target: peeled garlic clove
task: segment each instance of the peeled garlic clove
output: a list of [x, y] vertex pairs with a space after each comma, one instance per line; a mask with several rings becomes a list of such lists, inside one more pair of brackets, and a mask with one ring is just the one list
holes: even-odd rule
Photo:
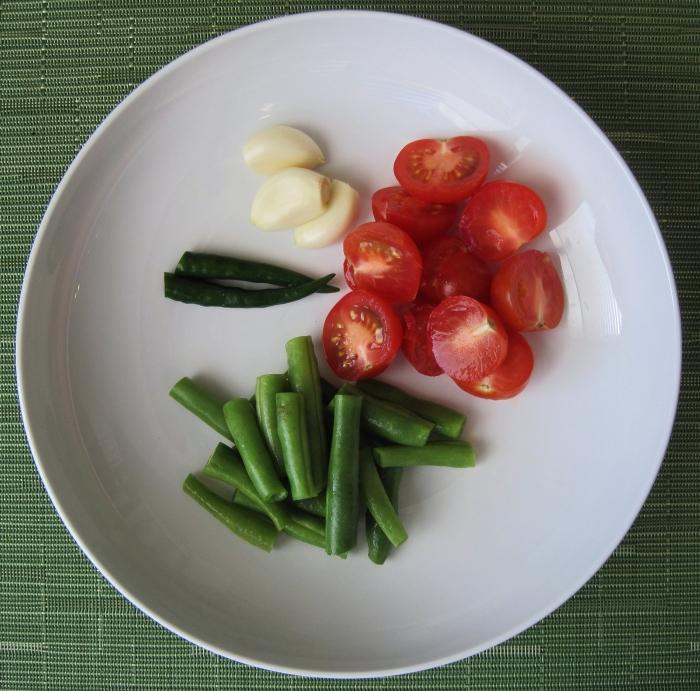
[[333, 180], [331, 184], [331, 191], [327, 209], [322, 215], [294, 229], [294, 241], [299, 246], [307, 248], [317, 248], [324, 247], [340, 239], [343, 235], [353, 224], [357, 216], [359, 205], [359, 194], [348, 184], [338, 180]]
[[325, 212], [330, 197], [331, 181], [327, 177], [307, 169], [294, 167], [285, 169], [271, 176], [261, 185], [253, 200], [251, 212], [251, 221], [262, 230], [280, 230], [300, 225], [318, 217]]
[[305, 133], [295, 128], [283, 125], [274, 125], [261, 130], [256, 133], [247, 141], [242, 150], [245, 163], [252, 171], [262, 174], [271, 174], [290, 167], [314, 168], [325, 161], [322, 151], [313, 139]]

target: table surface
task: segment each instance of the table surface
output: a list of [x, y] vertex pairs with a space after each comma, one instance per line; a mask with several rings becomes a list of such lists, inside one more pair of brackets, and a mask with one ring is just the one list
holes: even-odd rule
[[[282, 2], [129, 0], [3, 0], [0, 5], [0, 427], [0, 689], [148, 689], [488, 689], [653, 687], [698, 689], [700, 682], [700, 329], [700, 161], [700, 4], [697, 0], [551, 1], [330, 2], [286, 0]], [[660, 475], [634, 527], [598, 574], [572, 599], [545, 620], [514, 639], [469, 660], [419, 674], [363, 682], [304, 680], [261, 671], [217, 657], [175, 637], [140, 613], [104, 581], [78, 549], [56, 515], [36, 473], [19, 416], [14, 371], [14, 341], [18, 295], [29, 250], [46, 204], [69, 163], [101, 120], [144, 79], [177, 56], [208, 39], [248, 23], [282, 14], [344, 7], [404, 12], [444, 22], [486, 38], [526, 60], [565, 90], [599, 124], [626, 159], [651, 203], [665, 240], [676, 276], [684, 329], [682, 386], [675, 427]]]

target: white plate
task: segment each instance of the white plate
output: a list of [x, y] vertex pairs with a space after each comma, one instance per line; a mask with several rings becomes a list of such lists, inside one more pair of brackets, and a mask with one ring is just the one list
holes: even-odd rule
[[[437, 24], [397, 15], [334, 12], [287, 17], [233, 32], [198, 48], [154, 75], [110, 115], [76, 157], [47, 210], [33, 249], [21, 299], [17, 354], [21, 405], [32, 451], [48, 492], [64, 522], [88, 557], [121, 593], [168, 629], [214, 652], [269, 669], [320, 676], [374, 676], [419, 670], [472, 655], [527, 628], [566, 600], [599, 568], [627, 531], [653, 483], [668, 440], [679, 386], [679, 312], [668, 257], [650, 209], [624, 162], [587, 116], [539, 73], [503, 51], [466, 33]], [[392, 158], [412, 138], [476, 131], [492, 146], [495, 174], [527, 182], [542, 193], [550, 213], [548, 232], [535, 244], [558, 255], [568, 297], [565, 319], [557, 331], [532, 337], [537, 363], [530, 387], [514, 400], [494, 403], [465, 396], [445, 378], [420, 377], [402, 361], [391, 367], [387, 379], [466, 411], [480, 461], [474, 470], [428, 469], [407, 473], [400, 506], [411, 539], [381, 568], [369, 563], [362, 546], [346, 561], [328, 558], [320, 550], [287, 541], [270, 556], [238, 540], [180, 491], [184, 476], [201, 468], [217, 437], [166, 396], [169, 388], [181, 375], [203, 376], [220, 390], [248, 397], [257, 374], [285, 370], [284, 341], [307, 332], [318, 339], [324, 316], [338, 296], [318, 295], [287, 306], [247, 311], [207, 309], [164, 300], [161, 278], [185, 249], [214, 250], [281, 263], [316, 274], [342, 270], [339, 246], [313, 252], [295, 248], [290, 233], [264, 234], [251, 227], [247, 211], [259, 180], [243, 167], [240, 145], [260, 125], [273, 123], [297, 124], [316, 137], [328, 155], [326, 171], [358, 186], [365, 216], [371, 190], [392, 183]]]

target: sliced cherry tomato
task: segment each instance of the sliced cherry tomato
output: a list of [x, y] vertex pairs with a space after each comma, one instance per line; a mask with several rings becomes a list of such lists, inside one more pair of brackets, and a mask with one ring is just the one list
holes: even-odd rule
[[483, 302], [488, 300], [491, 281], [491, 275], [486, 265], [469, 251], [463, 241], [457, 237], [449, 236], [436, 239], [423, 249], [423, 262], [424, 266], [419, 291], [419, 295], [426, 300], [435, 304], [452, 295], [466, 295]]
[[457, 206], [450, 204], [441, 204], [426, 202], [411, 196], [400, 185], [381, 189], [375, 192], [372, 197], [372, 210], [376, 220], [392, 223], [407, 232], [418, 245], [422, 244], [447, 232], [454, 222], [457, 212]]
[[407, 233], [393, 224], [382, 222], [370, 222], [358, 226], [345, 237], [343, 247], [347, 263], [345, 267], [345, 277], [350, 287], [368, 290], [381, 296], [393, 303], [407, 303], [415, 298], [418, 290], [422, 268], [422, 258], [416, 245]]
[[433, 353], [438, 364], [448, 376], [461, 381], [475, 381], [483, 378], [496, 369], [506, 357], [508, 344], [507, 332], [499, 316], [489, 307], [472, 298], [465, 296], [454, 296], [446, 299], [433, 309], [428, 322], [428, 332], [431, 339]]
[[336, 375], [342, 379], [354, 381], [379, 375], [395, 358], [401, 346], [403, 331], [402, 322], [391, 305], [381, 297], [364, 290], [353, 290], [341, 298], [331, 310], [325, 320], [322, 339], [325, 354], [329, 365]]
[[432, 344], [427, 331], [428, 319], [433, 309], [433, 305], [419, 301], [403, 314], [404, 330], [402, 349], [405, 356], [414, 368], [419, 372], [428, 376], [435, 376], [442, 374], [442, 370], [435, 360], [432, 350]]
[[488, 172], [490, 159], [488, 147], [482, 140], [467, 136], [458, 136], [446, 140], [432, 139], [422, 139], [411, 142], [402, 148], [394, 162], [394, 173], [401, 186], [412, 196], [425, 201], [439, 203], [453, 203], [464, 199], [474, 192], [483, 182]]
[[528, 382], [534, 366], [534, 360], [532, 350], [523, 336], [515, 331], [508, 331], [508, 350], [505, 360], [492, 373], [477, 381], [469, 382], [455, 381], [465, 391], [479, 397], [491, 399], [505, 399], [513, 397], [522, 391]]
[[474, 194], [465, 207], [459, 222], [459, 232], [469, 249], [485, 262], [494, 262], [503, 260], [542, 232], [546, 225], [547, 215], [544, 204], [539, 196], [527, 186], [509, 181], [494, 181], [483, 186]]
[[564, 306], [564, 290], [558, 274], [548, 254], [537, 250], [529, 250], [511, 257], [503, 262], [494, 276], [491, 287], [491, 304], [508, 326], [517, 331], [534, 331], [554, 328], [558, 325], [562, 317]]

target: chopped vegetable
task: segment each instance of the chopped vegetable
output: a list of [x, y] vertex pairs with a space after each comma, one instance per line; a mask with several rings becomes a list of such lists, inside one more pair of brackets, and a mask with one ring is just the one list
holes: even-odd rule
[[276, 394], [276, 411], [277, 427], [284, 465], [289, 482], [292, 499], [301, 500], [313, 497], [319, 493], [311, 461], [303, 394], [295, 392], [284, 392]]
[[289, 390], [287, 376], [284, 374], [266, 374], [257, 377], [256, 382], [255, 400], [251, 402], [255, 407], [260, 427], [268, 447], [276, 463], [280, 475], [286, 475], [281, 444], [278, 433], [276, 395]]
[[[392, 548], [392, 544], [389, 540], [384, 532], [374, 519], [371, 513], [367, 510], [366, 517], [366, 536], [368, 547], [368, 556], [371, 561], [379, 565], [383, 564], [386, 560]], [[396, 512], [398, 512], [398, 492], [403, 469], [398, 468], [379, 468], [378, 472], [387, 494]]]
[[226, 424], [223, 413], [223, 401], [216, 398], [187, 377], [182, 377], [170, 390], [169, 395], [179, 403], [224, 437], [232, 441], [231, 435]]
[[394, 467], [421, 466], [443, 466], [459, 468], [471, 467], [475, 465], [475, 455], [470, 442], [449, 440], [432, 442], [422, 447], [387, 446], [373, 448], [374, 457], [378, 465], [385, 468]]

